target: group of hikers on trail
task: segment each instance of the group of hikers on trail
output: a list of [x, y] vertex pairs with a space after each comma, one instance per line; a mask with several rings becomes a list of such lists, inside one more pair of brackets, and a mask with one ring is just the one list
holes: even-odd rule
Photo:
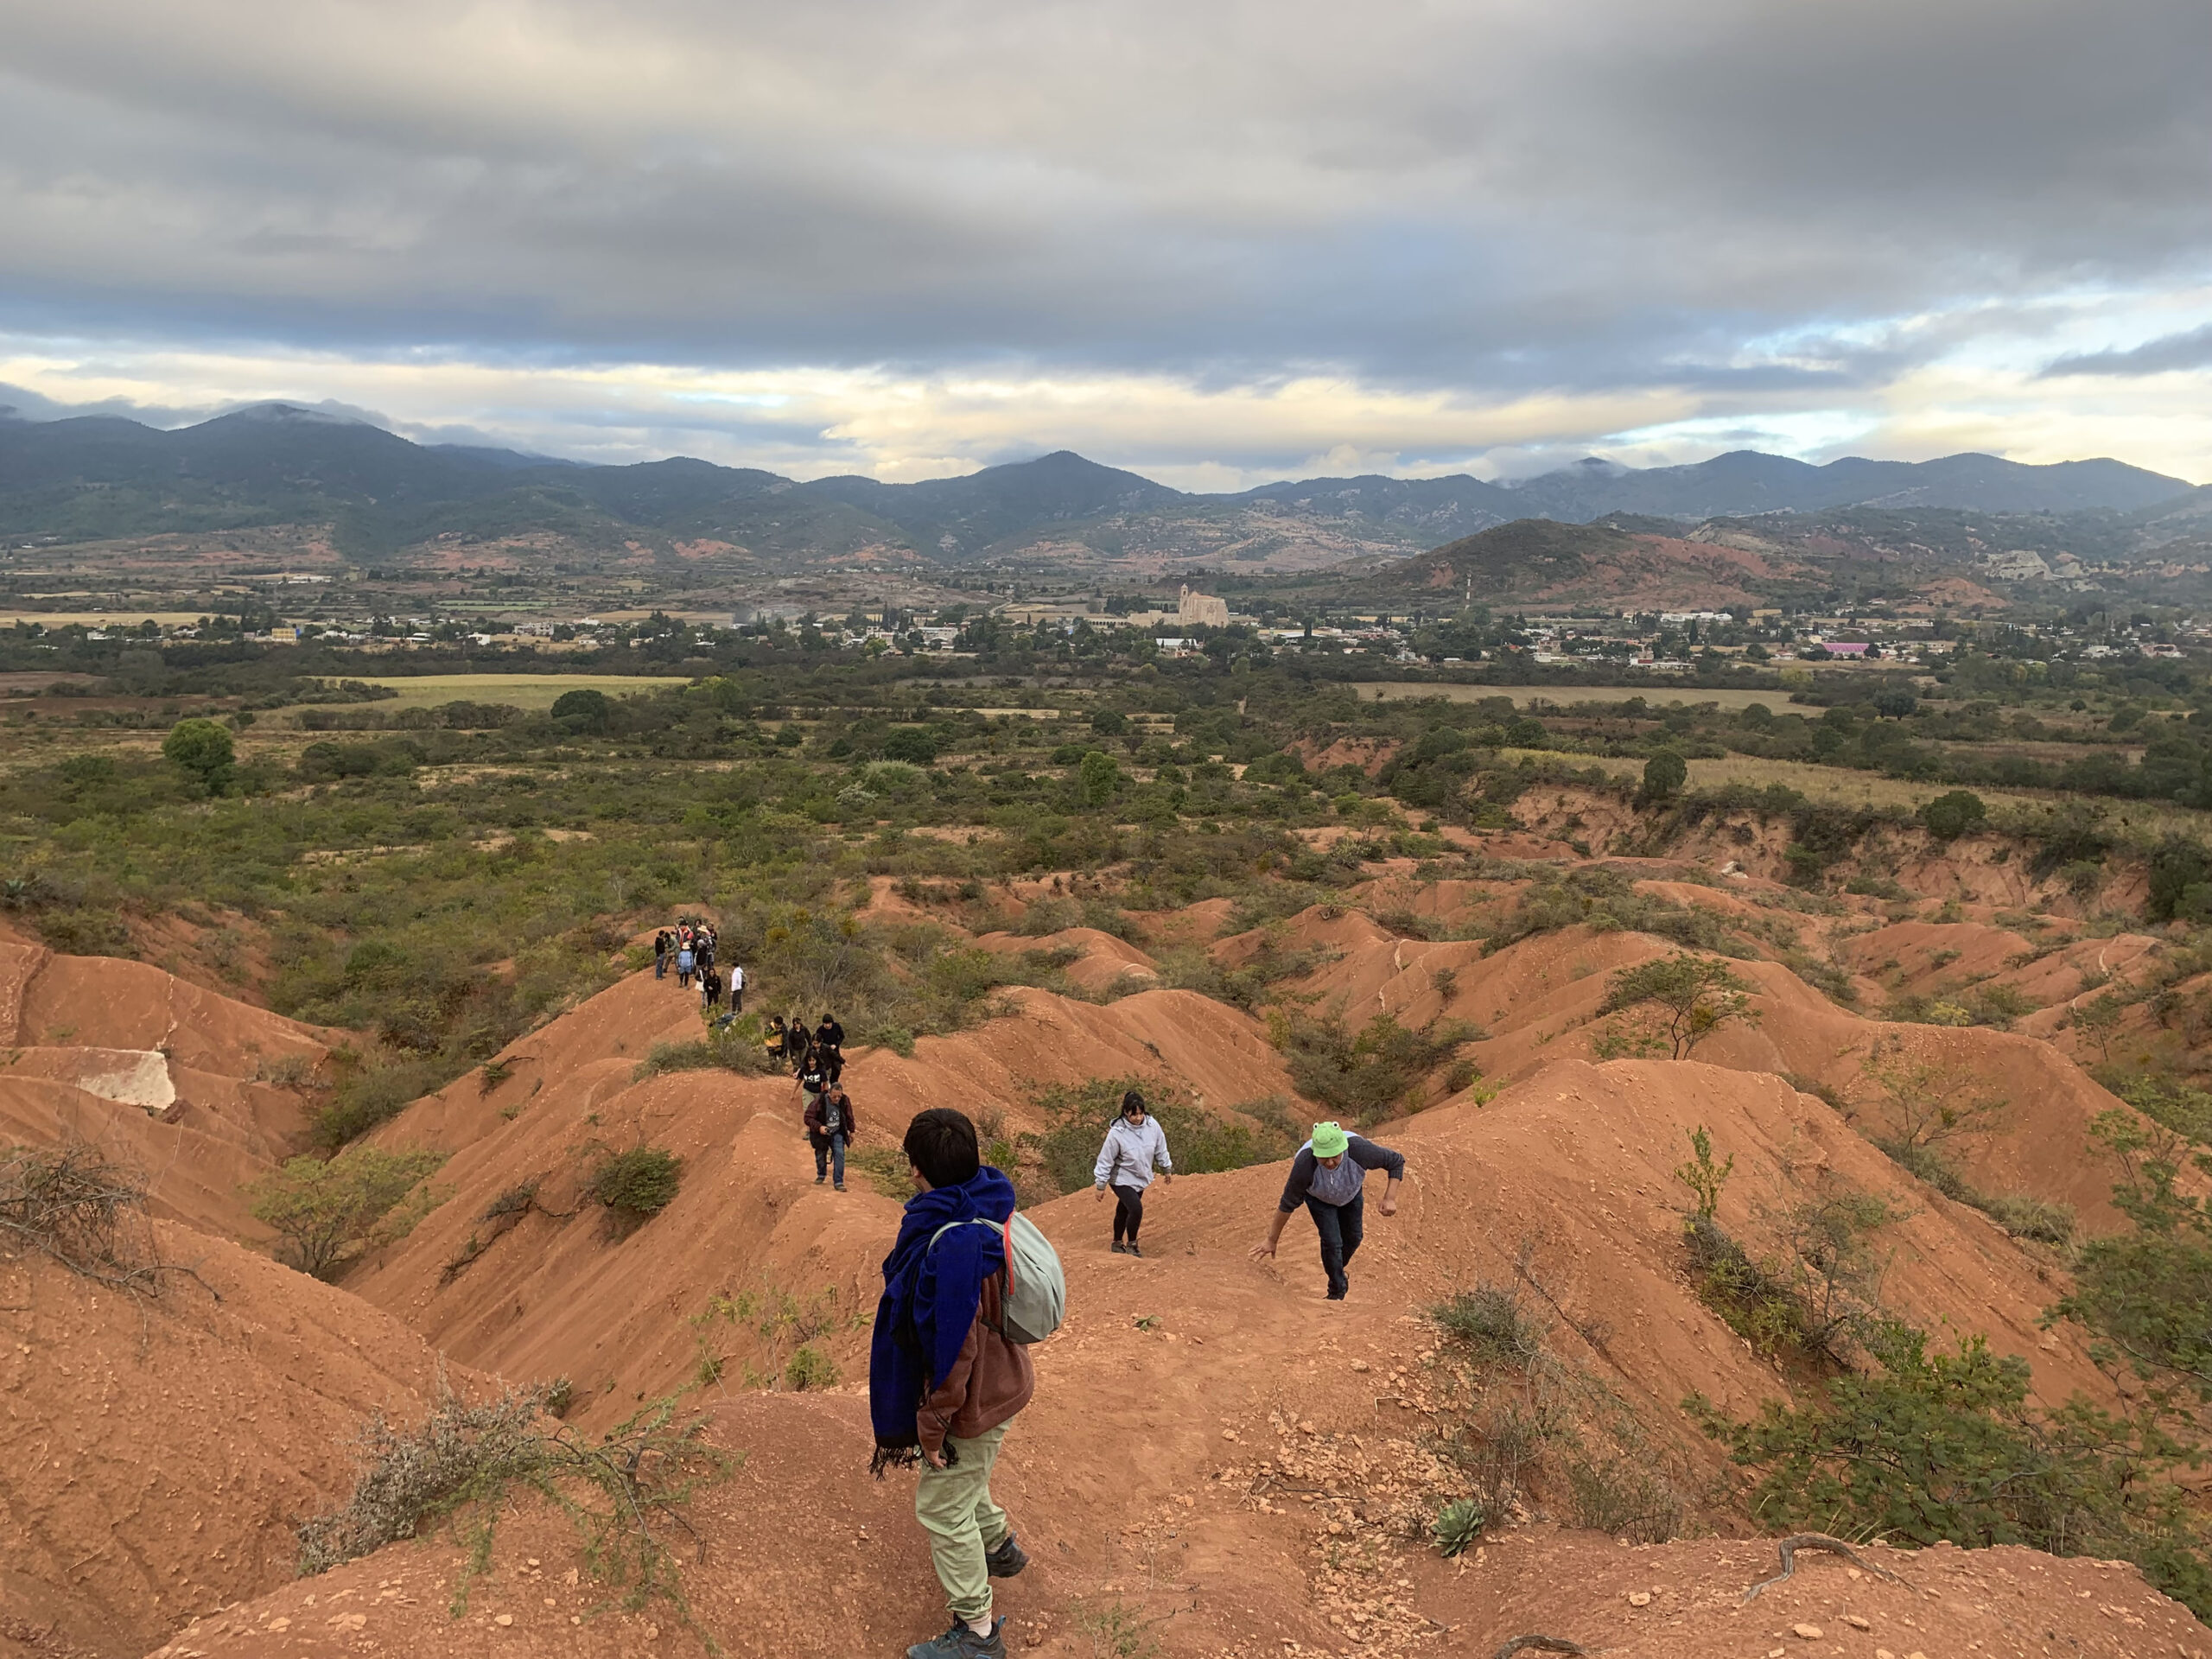
[[[982, 1160], [977, 1131], [965, 1114], [940, 1107], [914, 1116], [902, 1142], [915, 1195], [906, 1202], [896, 1241], [883, 1263], [884, 1287], [874, 1322], [869, 1377], [874, 1471], [918, 1465], [915, 1510], [953, 1617], [944, 1634], [907, 1649], [907, 1659], [1005, 1659], [1006, 1619], [995, 1614], [992, 1580], [1015, 1578], [1029, 1564], [1007, 1515], [990, 1493], [991, 1477], [1012, 1422], [1033, 1395], [1036, 1376], [1027, 1348], [1052, 1333], [1065, 1313], [1065, 1281], [1057, 1255], [1018, 1206], [1012, 1180]], [[1379, 1212], [1395, 1215], [1405, 1158], [1331, 1122], [1319, 1122], [1298, 1154], [1266, 1237], [1251, 1250], [1255, 1257], [1274, 1257], [1287, 1219], [1302, 1205], [1315, 1220], [1330, 1300], [1343, 1300], [1350, 1287], [1345, 1268], [1362, 1243], [1365, 1174], [1380, 1168], [1387, 1178]], [[1155, 1174], [1172, 1181], [1172, 1163], [1164, 1134], [1138, 1091], [1127, 1092], [1094, 1169], [1096, 1195], [1116, 1194], [1114, 1251], [1135, 1255], [1144, 1192]]]
[[[907, 1649], [907, 1659], [1006, 1659], [1005, 1618], [995, 1616], [992, 1580], [1018, 1576], [1030, 1561], [989, 1484], [1011, 1423], [1032, 1398], [1037, 1379], [1027, 1349], [1057, 1330], [1065, 1311], [1065, 1277], [1052, 1245], [1018, 1208], [1009, 1176], [982, 1161], [976, 1127], [963, 1112], [940, 1107], [916, 1114], [901, 1141], [915, 1195], [906, 1202], [896, 1241], [882, 1265], [884, 1287], [874, 1324], [869, 1376], [874, 1473], [917, 1465], [916, 1512], [953, 1617], [945, 1633]], [[1394, 1216], [1406, 1165], [1402, 1154], [1323, 1121], [1297, 1153], [1265, 1237], [1250, 1249], [1254, 1258], [1274, 1258], [1288, 1218], [1303, 1206], [1315, 1223], [1330, 1301], [1347, 1297], [1349, 1265], [1363, 1242], [1366, 1174], [1379, 1168], [1387, 1176], [1379, 1213]], [[804, 1096], [803, 1122], [816, 1158], [816, 1181], [843, 1192], [847, 1148], [857, 1136], [857, 1116], [842, 1084], [844, 1027], [827, 1011], [810, 1032], [802, 1015], [772, 1015], [761, 1040], [772, 1060], [790, 1067]], [[1172, 1185], [1174, 1166], [1164, 1129], [1138, 1090], [1125, 1092], [1093, 1166], [1096, 1198], [1115, 1197], [1111, 1251], [1139, 1258], [1145, 1193], [1155, 1179]], [[674, 957], [680, 984], [698, 975], [708, 1009], [716, 995], [714, 928], [689, 921], [655, 937], [656, 978]], [[733, 964], [730, 979], [734, 1019], [745, 976]]]
[[702, 1014], [710, 1017], [721, 1006], [726, 988], [728, 998], [728, 1009], [718, 1023], [725, 1028], [742, 1014], [742, 1001], [747, 982], [743, 967], [731, 963], [726, 979], [717, 965], [718, 931], [709, 923], [686, 921], [657, 932], [654, 942], [656, 979], [664, 978], [672, 961], [681, 987], [688, 988], [697, 979]]

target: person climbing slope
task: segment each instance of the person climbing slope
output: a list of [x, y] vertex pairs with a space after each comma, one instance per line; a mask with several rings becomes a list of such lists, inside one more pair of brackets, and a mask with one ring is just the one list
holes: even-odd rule
[[803, 1121], [814, 1152], [817, 1166], [816, 1185], [822, 1185], [834, 1163], [834, 1191], [841, 1192], [845, 1190], [846, 1149], [857, 1133], [856, 1119], [848, 1096], [842, 1089], [833, 1085], [822, 1092], [810, 1096]]
[[1000, 1170], [981, 1164], [975, 1125], [957, 1110], [933, 1108], [913, 1117], [903, 1141], [916, 1194], [906, 1205], [896, 1243], [883, 1265], [885, 1287], [874, 1320], [869, 1376], [874, 1472], [920, 1459], [915, 1507], [954, 1618], [944, 1635], [909, 1648], [906, 1659], [1004, 1659], [1006, 1620], [994, 1618], [990, 1579], [1014, 1577], [1028, 1564], [1004, 1510], [991, 1499], [989, 1480], [1009, 1425], [1034, 1393], [1034, 1372], [1025, 1347], [1006, 1334], [1007, 1247], [1002, 1232], [1017, 1205], [1013, 1185]]
[[1112, 1252], [1141, 1256], [1137, 1237], [1143, 1217], [1143, 1196], [1157, 1166], [1163, 1182], [1172, 1185], [1172, 1160], [1161, 1125], [1149, 1115], [1141, 1091], [1128, 1090], [1122, 1097], [1119, 1117], [1109, 1126], [1094, 1168], [1096, 1197], [1103, 1201], [1109, 1187], [1117, 1199], [1114, 1219]]
[[1274, 1257], [1286, 1222], [1302, 1203], [1313, 1217], [1319, 1234], [1321, 1259], [1328, 1281], [1328, 1300], [1344, 1300], [1349, 1289], [1345, 1268], [1363, 1237], [1364, 1181], [1368, 1170], [1382, 1168], [1389, 1177], [1378, 1211], [1384, 1217], [1394, 1216], [1405, 1164], [1402, 1154], [1349, 1133], [1332, 1121], [1314, 1124], [1311, 1138], [1298, 1152], [1266, 1238], [1251, 1250], [1255, 1258]]

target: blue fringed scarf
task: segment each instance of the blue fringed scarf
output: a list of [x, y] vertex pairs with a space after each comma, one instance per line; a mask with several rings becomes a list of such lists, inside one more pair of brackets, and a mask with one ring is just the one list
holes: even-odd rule
[[871, 1412], [880, 1469], [885, 1453], [918, 1446], [918, 1404], [949, 1375], [975, 1322], [984, 1279], [1006, 1266], [1001, 1235], [982, 1227], [957, 1224], [931, 1249], [931, 1240], [939, 1229], [979, 1218], [1002, 1225], [1017, 1207], [1014, 1189], [1004, 1173], [986, 1165], [968, 1182], [918, 1194], [906, 1204], [896, 1243], [883, 1262], [885, 1287], [874, 1325], [870, 1370]]

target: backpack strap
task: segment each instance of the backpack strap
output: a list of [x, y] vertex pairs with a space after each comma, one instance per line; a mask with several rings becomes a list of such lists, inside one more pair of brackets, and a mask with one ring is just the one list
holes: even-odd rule
[[[981, 1217], [970, 1217], [964, 1221], [947, 1224], [934, 1231], [928, 1248], [931, 1248], [946, 1233], [961, 1225], [976, 1225], [999, 1231], [1001, 1239], [1004, 1264], [1002, 1270], [1007, 1281], [1006, 1297], [1010, 1300], [1014, 1291], [1014, 1257], [1011, 1242], [1011, 1215], [1006, 1224], [995, 1224]], [[986, 1320], [986, 1325], [1001, 1337], [1006, 1335], [1002, 1323], [995, 1325]]]

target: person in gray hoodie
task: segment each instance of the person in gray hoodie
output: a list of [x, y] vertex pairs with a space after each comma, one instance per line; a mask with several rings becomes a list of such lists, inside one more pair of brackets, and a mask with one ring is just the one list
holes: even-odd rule
[[1164, 1134], [1157, 1120], [1150, 1116], [1141, 1092], [1131, 1090], [1124, 1094], [1119, 1118], [1109, 1127], [1094, 1169], [1096, 1196], [1102, 1202], [1110, 1186], [1117, 1200], [1114, 1221], [1113, 1252], [1141, 1257], [1138, 1236], [1142, 1219], [1142, 1198], [1157, 1167], [1163, 1182], [1172, 1184], [1172, 1160]]

